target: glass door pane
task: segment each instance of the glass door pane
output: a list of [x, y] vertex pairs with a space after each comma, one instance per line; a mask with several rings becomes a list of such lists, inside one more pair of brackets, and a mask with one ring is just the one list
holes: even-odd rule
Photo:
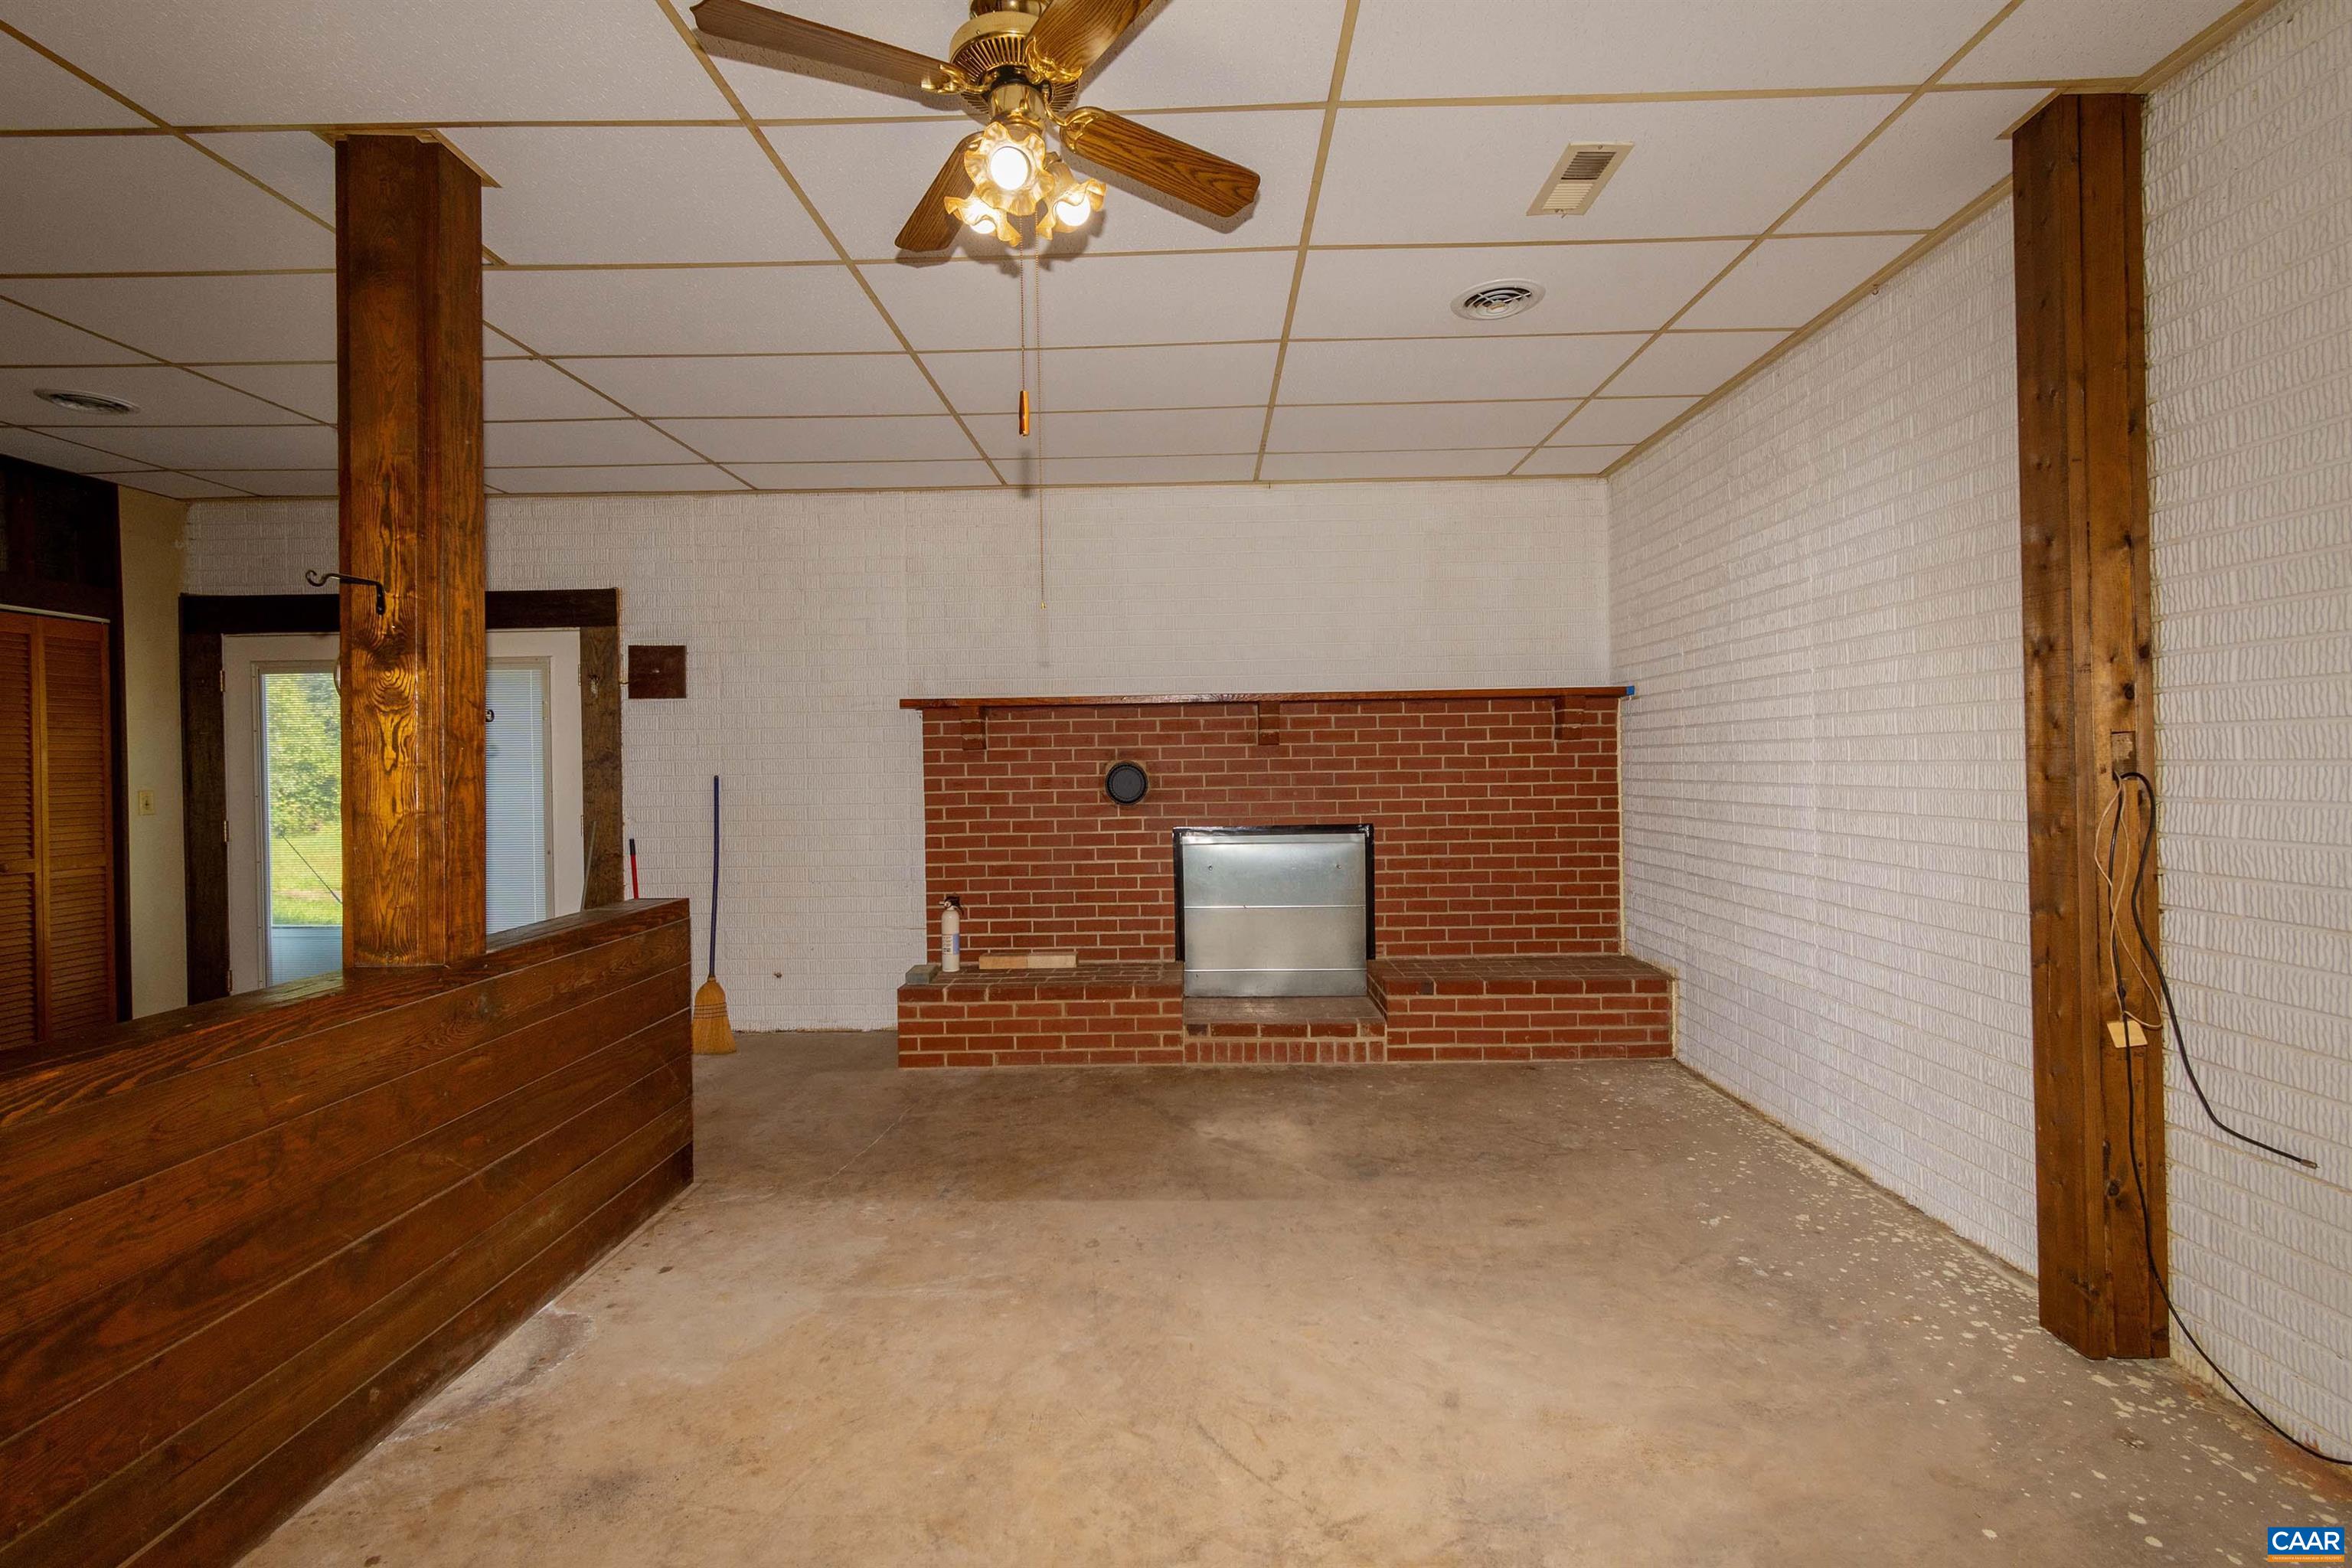
[[340, 705], [331, 669], [265, 669], [261, 674], [264, 838], [263, 875], [268, 983], [274, 984], [341, 968], [342, 853], [341, 804]]
[[549, 889], [547, 665], [544, 660], [492, 661], [488, 671], [488, 707], [486, 768], [488, 930], [493, 932], [547, 919]]

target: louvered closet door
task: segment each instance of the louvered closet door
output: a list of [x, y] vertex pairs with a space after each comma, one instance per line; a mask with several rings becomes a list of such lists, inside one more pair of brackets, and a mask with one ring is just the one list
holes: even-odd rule
[[0, 1048], [106, 1026], [115, 1020], [110, 714], [106, 626], [82, 622], [0, 613]]
[[41, 628], [41, 816], [45, 830], [41, 870], [47, 981], [44, 999], [45, 1034], [50, 1037], [106, 1026], [115, 1021], [110, 735], [106, 626], [53, 619]]
[[28, 1044], [36, 1037], [38, 1004], [37, 983], [34, 776], [34, 679], [36, 625], [27, 617], [0, 614], [0, 1050]]

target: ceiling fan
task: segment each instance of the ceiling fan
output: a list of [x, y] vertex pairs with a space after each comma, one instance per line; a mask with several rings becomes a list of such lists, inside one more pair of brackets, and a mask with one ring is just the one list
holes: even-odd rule
[[987, 126], [956, 145], [896, 239], [903, 251], [935, 252], [952, 245], [959, 225], [1016, 247], [1026, 239], [1016, 221], [1034, 215], [1037, 239], [1085, 225], [1103, 205], [1104, 185], [1074, 174], [1045, 140], [1050, 127], [1069, 154], [1221, 217], [1233, 216], [1256, 198], [1260, 178], [1255, 172], [1103, 109], [1068, 106], [1079, 81], [1150, 5], [1152, 0], [970, 0], [971, 19], [954, 32], [945, 61], [740, 0], [702, 0], [692, 8], [698, 38], [708, 54], [786, 70], [840, 70], [965, 101]]

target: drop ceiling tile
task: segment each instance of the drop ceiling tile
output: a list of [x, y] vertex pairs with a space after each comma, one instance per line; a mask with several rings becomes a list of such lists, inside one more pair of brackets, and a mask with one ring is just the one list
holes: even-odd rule
[[215, 482], [257, 495], [271, 497], [335, 497], [340, 478], [334, 468], [319, 469], [207, 470], [198, 477], [205, 482]]
[[1181, 0], [1150, 10], [1085, 81], [1085, 101], [1120, 110], [1200, 105], [1321, 101], [1328, 95], [1345, 6], [1342, 0], [1284, 0], [1277, 5], [1259, 0]]
[[[1033, 422], [1033, 429], [1042, 436], [1046, 458], [1097, 457], [1255, 453], [1265, 421], [1263, 406], [1253, 408], [1178, 409], [1051, 414]], [[1017, 420], [1011, 413], [974, 417], [972, 426], [992, 458], [1009, 458], [1034, 451], [1034, 441], [1019, 436]]]
[[[1042, 283], [1045, 341], [1055, 346], [1199, 342], [1276, 337], [1281, 329], [1297, 255], [1288, 251], [1208, 253], [1177, 256], [1090, 256], [1047, 265]], [[876, 265], [864, 273], [917, 350], [1014, 347], [1020, 339], [1020, 301], [1012, 268], [967, 261]]]
[[[1075, 458], [1047, 458], [1042, 465], [1047, 485], [1117, 485], [1251, 481], [1257, 460], [1254, 452], [1241, 455]], [[1009, 481], [1021, 487], [1033, 483], [1036, 464], [1025, 458], [1003, 466]]]
[[133, 466], [121, 455], [82, 444], [83, 432], [68, 431], [54, 436], [16, 427], [0, 426], [0, 453], [70, 472], [82, 473], [113, 472]]
[[116, 364], [140, 362], [146, 357], [24, 307], [0, 300], [0, 364], [52, 365]]
[[502, 0], [489, 5], [408, 0], [323, 7], [310, 0], [13, 0], [9, 19], [47, 47], [177, 124], [436, 123], [469, 120], [663, 119], [723, 116], [726, 103], [658, 6], [640, 0]]
[[834, 252], [750, 133], [737, 127], [465, 127], [446, 132], [452, 142], [499, 184], [483, 195], [484, 245], [508, 263], [604, 263], [833, 259]]
[[[1044, 352], [1042, 369], [1032, 360], [1032, 402], [1040, 408], [1075, 410], [1246, 405], [1263, 408], [1270, 391], [1276, 344], [1261, 342], [1171, 345], [1147, 348], [1055, 349]], [[1021, 381], [1020, 357], [1011, 351], [932, 353], [924, 361], [961, 413], [996, 413], [1015, 403]]]
[[685, 492], [689, 491], [740, 491], [747, 488], [720, 468], [708, 464], [689, 462], [682, 464], [652, 466], [493, 468], [487, 471], [488, 483], [505, 494]]
[[334, 279], [331, 272], [269, 276], [77, 279], [11, 280], [0, 287], [26, 304], [152, 354], [184, 363], [238, 361], [332, 361], [335, 352]]
[[620, 354], [686, 355], [743, 353], [886, 351], [898, 347], [879, 315], [844, 267], [787, 267], [536, 271], [497, 268], [485, 274], [486, 315], [495, 325], [549, 357]]
[[1947, 79], [1958, 82], [2131, 79], [2138, 77], [2232, 9], [2238, 0], [2027, 0], [1962, 60]]
[[[1264, 182], [1254, 207], [1232, 220], [1212, 219], [1117, 177], [1104, 176], [1111, 186], [1103, 213], [1077, 236], [1055, 242], [1055, 253], [1297, 245], [1322, 124], [1319, 110], [1142, 116], [1153, 128], [1255, 169]], [[852, 256], [885, 259], [898, 255], [895, 237], [948, 155], [973, 129], [968, 121], [877, 122], [775, 128], [769, 132], [779, 151]], [[1003, 246], [962, 233], [958, 253], [994, 263], [1006, 256]]]
[[332, 363], [194, 365], [211, 378], [320, 420], [333, 422], [338, 416], [337, 376]]
[[527, 360], [487, 361], [484, 367], [486, 418], [491, 421], [550, 419], [604, 418], [621, 412], [606, 398], [545, 362]]
[[1456, 403], [1364, 406], [1283, 406], [1276, 408], [1267, 444], [1267, 451], [1313, 452], [1456, 447], [1517, 447], [1521, 452], [1543, 440], [1576, 405], [1573, 400], [1520, 403]]
[[1538, 450], [1517, 470], [1520, 474], [1572, 477], [1595, 476], [1633, 448], [1628, 445], [1580, 447], [1548, 447]]
[[145, 126], [149, 121], [13, 37], [0, 34], [0, 129], [53, 129]]
[[[301, 424], [301, 416], [180, 369], [157, 365], [79, 368], [65, 371], [21, 368], [0, 370], [0, 419], [50, 427], [79, 426], [111, 430], [132, 426], [173, 425]], [[84, 391], [121, 399], [135, 405], [136, 412], [122, 416], [82, 414], [57, 407], [34, 395], [44, 387]]]
[[161, 470], [149, 469], [122, 472], [102, 472], [90, 476], [124, 487], [178, 500], [195, 500], [230, 498], [239, 493], [236, 489], [210, 480]]
[[[1588, 333], [1656, 329], [1741, 252], [1743, 243], [1729, 240], [1527, 247], [1310, 251], [1292, 332], [1301, 338], [1509, 336], [1523, 333]], [[1451, 300], [1476, 285], [1497, 279], [1525, 279], [1544, 286], [1546, 300], [1522, 315], [1494, 322], [1466, 321], [1452, 312]]]
[[202, 144], [331, 225], [336, 216], [336, 176], [334, 146], [310, 131], [212, 133], [195, 138]]
[[963, 461], [757, 463], [730, 465], [732, 470], [755, 488], [766, 490], [803, 490], [852, 489], [924, 489], [999, 487], [1001, 482], [985, 463], [971, 458]]
[[2039, 89], [1930, 93], [1908, 108], [1892, 126], [1796, 213], [1788, 226], [1788, 233], [1934, 228], [2011, 173], [2011, 149], [2001, 133], [2032, 110], [2045, 95]]
[[951, 417], [940, 416], [665, 420], [661, 426], [716, 462], [785, 463], [798, 461], [971, 459], [972, 445]]
[[1485, 400], [1586, 396], [1646, 340], [1641, 333], [1590, 337], [1504, 337], [1423, 340], [1323, 341], [1293, 342], [1284, 362], [1281, 398], [1285, 404]]
[[631, 418], [606, 418], [591, 420], [497, 423], [485, 426], [485, 462], [499, 468], [556, 466], [577, 464], [614, 465], [660, 464], [689, 460], [695, 457], [659, 431]]
[[[1316, 244], [1447, 242], [1467, 239], [1544, 241], [1751, 235], [1766, 229], [1902, 101], [1897, 96], [1865, 95], [1684, 102], [1347, 110], [1338, 117], [1316, 218]], [[1580, 216], [1527, 216], [1570, 142], [1630, 142], [1633, 146], [1589, 213]]]
[[200, 477], [262, 496], [332, 496], [336, 488], [336, 472], [330, 468], [208, 468]]
[[1449, 0], [1439, 25], [1426, 0], [1361, 0], [1344, 90], [1348, 99], [1593, 94], [1908, 84], [1923, 80], [1998, 10], [1997, 0], [1681, 0], [1675, 4], [1626, 4], [1624, 0]]
[[[490, 421], [610, 418], [623, 413], [613, 403], [543, 362], [523, 359], [486, 360], [484, 369], [486, 417]], [[323, 420], [334, 421], [338, 415], [337, 376], [332, 363], [196, 365], [214, 378]]]
[[333, 468], [337, 462], [337, 434], [332, 427], [317, 425], [266, 426], [166, 426], [114, 428], [106, 431], [66, 430], [58, 433], [77, 439], [101, 440], [105, 448], [136, 461], [193, 471], [239, 468]]
[[580, 359], [564, 362], [566, 368], [646, 417], [666, 417], [939, 413], [941, 404], [912, 360], [903, 353], [668, 358]]
[[1781, 331], [1676, 332], [1662, 337], [1627, 367], [1607, 388], [1611, 395], [1627, 397], [1707, 394], [1742, 370], [1788, 335]]
[[1525, 447], [1487, 450], [1405, 450], [1318, 453], [1268, 453], [1259, 470], [1265, 480], [1336, 480], [1385, 478], [1465, 478], [1496, 477], [1507, 474], [1525, 453]]
[[1914, 236], [1796, 238], [1767, 240], [1676, 322], [1677, 329], [1773, 327], [1794, 328], [1807, 323], [1917, 243]]
[[1698, 400], [1695, 397], [1612, 398], [1596, 399], [1573, 416], [1550, 444], [1557, 446], [1638, 444]]
[[325, 229], [179, 140], [163, 136], [0, 137], [0, 206], [11, 218], [0, 230], [0, 272], [88, 272], [332, 266], [334, 240]]

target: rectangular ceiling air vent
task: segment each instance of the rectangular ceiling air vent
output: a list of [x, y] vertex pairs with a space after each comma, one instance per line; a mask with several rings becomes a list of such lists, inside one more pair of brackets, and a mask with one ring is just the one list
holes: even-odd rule
[[1586, 213], [1633, 148], [1631, 143], [1573, 143], [1569, 146], [1528, 211], [1528, 216], [1572, 216]]

